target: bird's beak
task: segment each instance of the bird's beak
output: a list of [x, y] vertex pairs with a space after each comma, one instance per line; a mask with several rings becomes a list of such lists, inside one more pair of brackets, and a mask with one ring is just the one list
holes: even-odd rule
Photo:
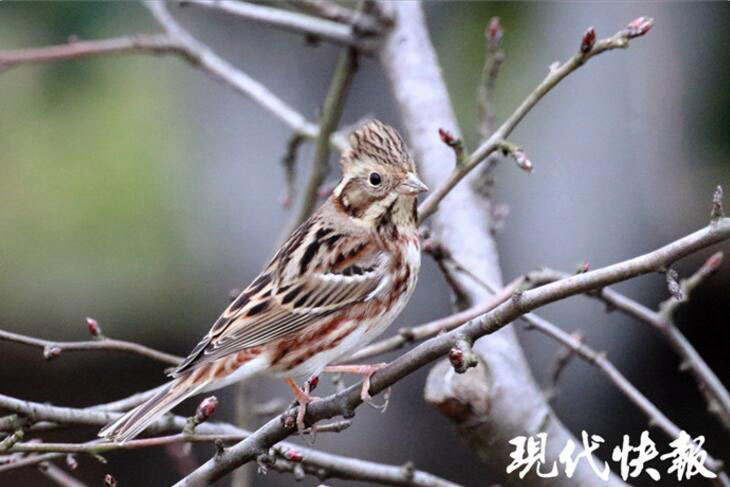
[[428, 191], [429, 189], [413, 172], [409, 172], [407, 178], [403, 181], [397, 186], [397, 190], [400, 194], [407, 195], [416, 195], [422, 192]]

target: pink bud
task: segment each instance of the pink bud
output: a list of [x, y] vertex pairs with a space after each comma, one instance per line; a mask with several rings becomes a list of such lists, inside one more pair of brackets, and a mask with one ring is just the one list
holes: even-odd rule
[[592, 49], [595, 44], [596, 38], [596, 33], [595, 28], [592, 26], [587, 29], [582, 38], [581, 42], [580, 51], [583, 53], [588, 53]]
[[291, 449], [285, 452], [284, 456], [290, 461], [298, 463], [303, 461], [303, 455], [295, 450]]
[[588, 262], [584, 262], [578, 265], [578, 273], [584, 273], [589, 271], [590, 269], [590, 265]]
[[526, 172], [531, 173], [534, 169], [533, 165], [526, 155], [521, 149], [516, 149], [512, 155], [519, 168]]
[[500, 17], [495, 16], [490, 19], [488, 26], [485, 31], [485, 36], [491, 47], [497, 46], [503, 38], [504, 32], [501, 22]]
[[721, 266], [723, 262], [724, 256], [723, 251], [718, 251], [708, 258], [705, 262], [702, 267], [702, 272], [707, 275], [711, 274], [717, 271]]
[[195, 419], [197, 424], [204, 422], [214, 414], [219, 402], [215, 396], [209, 396], [201, 401], [196, 410]]
[[644, 17], [642, 16], [630, 22], [627, 26], [626, 30], [626, 34], [628, 38], [632, 38], [644, 35], [652, 28], [655, 19], [648, 17]]
[[117, 482], [115, 478], [110, 474], [106, 474], [104, 478], [104, 486], [107, 487], [115, 487], [117, 486]]
[[67, 465], [70, 470], [75, 470], [78, 466], [77, 460], [73, 454], [68, 454], [65, 459]]
[[101, 334], [101, 329], [98, 323], [95, 319], [88, 317], [86, 319], [87, 329], [89, 333], [92, 337], [99, 337]]

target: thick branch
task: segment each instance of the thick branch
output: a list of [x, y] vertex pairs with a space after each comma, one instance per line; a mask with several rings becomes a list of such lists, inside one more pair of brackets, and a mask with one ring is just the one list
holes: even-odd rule
[[[461, 165], [457, 166], [447, 180], [440, 185], [419, 207], [419, 215], [422, 221], [435, 212], [440, 202], [452, 189], [460, 181], [481, 162], [500, 147], [525, 115], [552, 89], [563, 79], [581, 66], [589, 59], [604, 52], [619, 48], [627, 48], [629, 44], [629, 39], [642, 35], [648, 31], [654, 20], [641, 18], [632, 22], [629, 26], [609, 38], [603, 39], [590, 46], [589, 50], [579, 52], [566, 62], [551, 70], [544, 80], [534, 89], [520, 105], [485, 142], [464, 160]], [[642, 21], [640, 29], [631, 29], [638, 21]]]

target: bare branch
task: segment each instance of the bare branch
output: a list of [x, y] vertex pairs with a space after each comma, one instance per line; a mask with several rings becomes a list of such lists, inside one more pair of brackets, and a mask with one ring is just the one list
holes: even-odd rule
[[[650, 273], [666, 267], [678, 259], [724, 240], [730, 239], [730, 218], [725, 218], [652, 252], [603, 268], [576, 275], [521, 293], [519, 298], [506, 301], [480, 318], [472, 321], [452, 331], [432, 338], [399, 357], [373, 375], [370, 380], [370, 395], [383, 391], [408, 375], [444, 355], [451, 349], [455, 340], [462, 336], [472, 340], [496, 331], [523, 315], [539, 307], [572, 295], [580, 294], [640, 275]], [[205, 484], [217, 480], [239, 466], [253, 460], [271, 446], [289, 436], [294, 431], [285, 426], [293, 421], [285, 421], [285, 417], [295, 415], [296, 411], [292, 409], [269, 421], [250, 436], [205, 463], [187, 477], [175, 485], [179, 487]], [[308, 405], [305, 417], [306, 424], [340, 415], [349, 417], [362, 402], [360, 393], [361, 387], [359, 382], [336, 394], [312, 402]]]
[[651, 27], [654, 21], [643, 17], [630, 23], [628, 27], [618, 32], [610, 38], [603, 39], [592, 45], [591, 49], [584, 52], [580, 51], [570, 59], [564, 63], [551, 70], [545, 79], [537, 86], [508, 118], [484, 143], [465, 159], [463, 164], [455, 168], [449, 178], [438, 187], [419, 207], [419, 216], [422, 221], [428, 218], [437, 208], [440, 202], [451, 190], [460, 181], [481, 162], [501, 146], [525, 115], [551, 90], [563, 79], [581, 66], [589, 59], [604, 52], [619, 48], [627, 48], [630, 39], [645, 34]]
[[[321, 18], [350, 25], [354, 28], [355, 32], [364, 35], [369, 35], [378, 34], [382, 29], [376, 19], [362, 12], [342, 6], [332, 1], [324, 0], [286, 0], [293, 6], [306, 11]], [[388, 23], [381, 21], [384, 19], [377, 19], [383, 23]], [[376, 9], [375, 14], [379, 14]]]
[[236, 2], [228, 0], [182, 0], [180, 6], [193, 5], [218, 11], [237, 17], [253, 20], [268, 26], [321, 39], [342, 45], [354, 47], [363, 52], [373, 51], [373, 44], [366, 39], [360, 37], [353, 27], [344, 23], [319, 18], [273, 7], [245, 2]]
[[39, 464], [39, 471], [43, 473], [46, 477], [57, 485], [64, 487], [86, 487], [87, 484], [81, 482], [59, 467], [50, 462], [43, 462]]
[[492, 17], [485, 31], [486, 50], [485, 59], [479, 91], [479, 107], [480, 111], [479, 134], [481, 140], [486, 140], [496, 129], [496, 82], [501, 66], [504, 61], [505, 57], [504, 51], [502, 47], [502, 39], [504, 35], [504, 31], [499, 17]]
[[0, 330], [0, 341], [7, 341], [19, 343], [40, 348], [44, 351], [44, 356], [48, 359], [57, 357], [63, 351], [90, 351], [94, 350], [109, 351], [122, 351], [146, 357], [166, 364], [175, 365], [179, 364], [183, 359], [177, 356], [156, 350], [137, 343], [121, 340], [105, 338], [94, 340], [66, 342], [56, 342]]
[[[537, 330], [567, 347], [588, 363], [595, 366], [601, 370], [617, 388], [649, 418], [649, 424], [658, 427], [673, 439], [680, 435], [680, 428], [667, 417], [622, 374], [607, 358], [605, 353], [595, 351], [579, 339], [568, 333], [546, 320], [532, 313], [527, 313], [520, 318], [528, 323], [530, 328]], [[707, 455], [706, 461], [707, 467], [715, 472], [719, 472], [722, 467], [722, 462]]]
[[300, 133], [310, 138], [317, 138], [318, 132], [317, 126], [309, 122], [299, 113], [275, 95], [262, 84], [236, 68], [231, 64], [217, 55], [212, 50], [192, 36], [175, 21], [168, 11], [165, 2], [151, 0], [143, 2], [164, 29], [169, 37], [185, 51], [186, 55], [192, 59], [193, 63], [206, 71], [216, 78], [231, 86], [237, 91], [257, 102], [272, 114], [292, 128], [296, 133]]
[[330, 145], [329, 141], [338, 126], [351, 84], [357, 68], [357, 51], [352, 48], [346, 48], [342, 54], [337, 66], [328, 92], [324, 102], [320, 122], [320, 131], [317, 141], [312, 170], [305, 190], [301, 207], [297, 215], [288, 225], [284, 235], [290, 235], [313, 211], [317, 202], [320, 189], [329, 171]]
[[186, 55], [184, 49], [168, 35], [163, 34], [151, 35], [140, 34], [134, 36], [84, 41], [71, 39], [65, 44], [44, 47], [20, 49], [16, 50], [0, 51], [0, 72], [18, 65], [27, 64], [34, 64], [81, 58], [105, 54], [144, 52], [155, 54], [171, 54]]
[[[659, 332], [682, 361], [680, 370], [689, 372], [698, 384], [708, 403], [708, 410], [717, 416], [726, 428], [730, 428], [730, 393], [706, 362], [673, 322], [672, 315], [679, 302], [674, 298], [660, 305], [659, 311], [654, 311], [609, 287], [605, 287], [586, 295], [605, 302], [609, 306], [650, 326]], [[722, 253], [714, 253], [693, 276], [682, 282], [681, 286], [685, 296], [689, 296], [692, 290], [716, 269], [720, 262]], [[544, 269], [528, 275], [528, 281], [537, 282], [552, 282], [566, 278], [567, 274], [549, 269]]]

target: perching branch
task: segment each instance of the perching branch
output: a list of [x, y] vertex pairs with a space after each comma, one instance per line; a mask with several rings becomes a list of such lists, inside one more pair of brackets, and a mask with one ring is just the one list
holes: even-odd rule
[[326, 40], [340, 45], [351, 46], [362, 52], [370, 52], [373, 48], [373, 44], [359, 34], [356, 28], [346, 23], [319, 18], [269, 6], [228, 0], [181, 0], [180, 6], [192, 5], [218, 11], [237, 17], [253, 20], [268, 26], [292, 32], [303, 34], [309, 37]]
[[[281, 451], [297, 452], [298, 458], [297, 463], [301, 463], [305, 471], [324, 478], [338, 478], [380, 483], [386, 485], [396, 485], [426, 487], [459, 487], [456, 484], [419, 470], [387, 465], [323, 452], [290, 443], [278, 443], [277, 448]], [[74, 453], [101, 454], [111, 451], [155, 447], [180, 442], [221, 442], [228, 443], [246, 438], [252, 433], [229, 424], [203, 423], [197, 426], [194, 434], [183, 433], [131, 440], [123, 444], [98, 440], [81, 444], [67, 443], [42, 443], [38, 442], [16, 443], [7, 452], [37, 453], [41, 455], [25, 459], [0, 467], [0, 471], [32, 465], [31, 458], [40, 462], [52, 459], [63, 454]], [[0, 395], [0, 408], [9, 409], [36, 419], [63, 423], [93, 425], [101, 426], [114, 417], [118, 417], [120, 413], [100, 413], [91, 409], [65, 408], [15, 399]], [[160, 432], [183, 429], [187, 421], [185, 417], [171, 415], [154, 423], [151, 431]], [[318, 433], [343, 431], [343, 423], [339, 422], [317, 428]]]
[[503, 146], [507, 138], [522, 119], [540, 100], [562, 80], [585, 63], [589, 59], [604, 52], [619, 48], [627, 48], [631, 39], [643, 35], [650, 30], [653, 24], [653, 19], [642, 17], [633, 21], [626, 27], [609, 38], [587, 44], [583, 42], [578, 53], [561, 65], [551, 69], [546, 77], [527, 97], [520, 105], [484, 143], [472, 153], [464, 159], [463, 163], [455, 168], [449, 178], [433, 191], [429, 196], [419, 207], [419, 217], [423, 221], [436, 211], [440, 202], [467, 174], [492, 153]]
[[[456, 339], [463, 337], [473, 340], [496, 331], [525, 314], [539, 307], [570, 296], [583, 293], [664, 268], [681, 258], [722, 241], [730, 239], [730, 218], [723, 218], [706, 227], [654, 251], [610, 266], [570, 277], [521, 293], [518, 298], [508, 300], [484, 315], [456, 329], [428, 340], [396, 359], [371, 377], [370, 395], [383, 391], [411, 373], [448, 353]], [[177, 483], [177, 487], [208, 484], [220, 478], [241, 465], [253, 460], [259, 455], [294, 432], [294, 428], [288, 428], [286, 417], [296, 415], [296, 410], [292, 409], [269, 421], [244, 440], [220, 453], [216, 458], [209, 460], [184, 479]], [[362, 402], [360, 395], [361, 384], [355, 384], [341, 392], [309, 403], [304, 422], [309, 425], [321, 420], [339, 416], [350, 417]]]

